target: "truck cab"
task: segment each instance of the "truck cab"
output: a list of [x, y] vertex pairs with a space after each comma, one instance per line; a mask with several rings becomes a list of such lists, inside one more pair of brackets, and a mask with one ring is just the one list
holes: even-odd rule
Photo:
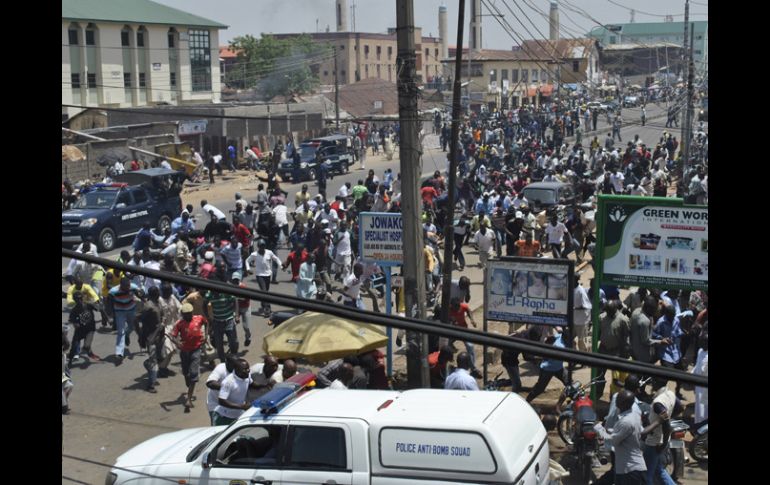
[[527, 485], [547, 483], [549, 470], [549, 449], [546, 431], [534, 410], [517, 394], [498, 392], [418, 389], [405, 392], [325, 389], [305, 391], [302, 387], [315, 377], [310, 374], [298, 374], [254, 401], [253, 406], [231, 425], [187, 430], [158, 436], [122, 454], [106, 478], [107, 485], [134, 483], [204, 483], [208, 484], [259, 483], [272, 485], [318, 483], [357, 485], [404, 485], [416, 483], [434, 485], [450, 482], [463, 484], [504, 483]]
[[184, 174], [161, 168], [156, 168], [125, 173], [115, 177], [115, 182], [108, 184], [93, 184], [87, 191], [82, 192], [72, 209], [62, 212], [62, 244], [78, 244], [88, 237], [96, 243], [100, 252], [108, 252], [118, 247], [119, 240], [137, 234], [146, 222], [161, 231], [170, 226], [172, 219], [181, 212], [182, 204], [180, 196]]

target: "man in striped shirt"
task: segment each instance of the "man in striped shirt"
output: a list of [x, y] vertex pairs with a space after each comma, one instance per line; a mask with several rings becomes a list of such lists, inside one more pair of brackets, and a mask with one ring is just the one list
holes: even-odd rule
[[139, 287], [130, 280], [127, 276], [123, 276], [120, 281], [119, 285], [114, 287], [109, 290], [109, 297], [112, 303], [117, 331], [115, 353], [117, 357], [115, 364], [116, 366], [121, 365], [124, 357], [124, 352], [129, 353], [130, 337], [133, 327], [135, 317], [136, 303], [134, 296], [141, 296]]
[[226, 357], [224, 350], [224, 336], [227, 335], [229, 352], [231, 354], [237, 354], [239, 345], [237, 337], [236, 326], [239, 321], [239, 316], [237, 310], [237, 298], [232, 295], [208, 291], [204, 296], [209, 303], [207, 310], [209, 318], [212, 322], [212, 326], [214, 342], [220, 362], [224, 362]]

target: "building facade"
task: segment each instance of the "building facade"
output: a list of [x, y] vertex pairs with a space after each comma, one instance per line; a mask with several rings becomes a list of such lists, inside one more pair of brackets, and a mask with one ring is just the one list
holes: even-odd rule
[[[228, 26], [146, 0], [135, 0], [128, 2], [117, 0], [62, 0], [62, 104], [89, 107], [132, 107], [162, 104], [180, 105], [219, 102], [221, 87], [219, 68], [219, 30]], [[62, 106], [63, 119], [79, 112], [84, 108]]]
[[[326, 44], [336, 50], [338, 82], [342, 85], [355, 83], [362, 80], [374, 78], [392, 82], [397, 82], [396, 59], [398, 50], [395, 29], [390, 29], [388, 34], [349, 32], [326, 32], [306, 34], [316, 43]], [[427, 82], [442, 74], [441, 49], [441, 40], [436, 37], [422, 37], [420, 28], [415, 28], [415, 51], [418, 82]], [[318, 68], [318, 75], [321, 85], [334, 85], [334, 58], [321, 62]], [[278, 39], [284, 39], [302, 35], [293, 33], [269, 34]]]
[[[670, 43], [682, 47], [684, 43], [684, 22], [658, 22], [654, 23], [632, 23], [607, 25], [602, 27], [596, 27], [589, 32], [588, 36], [598, 40], [603, 47], [617, 44], [641, 44], [641, 47], [662, 43]], [[694, 26], [693, 51], [693, 56], [696, 72], [708, 72], [708, 21], [691, 21], [690, 24]]]

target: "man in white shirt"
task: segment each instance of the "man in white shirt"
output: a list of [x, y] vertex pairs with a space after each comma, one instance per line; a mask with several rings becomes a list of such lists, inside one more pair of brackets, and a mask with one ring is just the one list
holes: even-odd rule
[[558, 216], [554, 213], [550, 219], [550, 223], [545, 228], [545, 232], [547, 236], [549, 246], [552, 250], [553, 258], [558, 258], [562, 256], [561, 251], [563, 239], [568, 230], [564, 224], [558, 221]]
[[477, 382], [470, 374], [469, 370], [471, 366], [470, 358], [468, 352], [460, 352], [457, 357], [458, 368], [448, 376], [445, 381], [445, 389], [460, 390], [479, 390]]
[[483, 269], [486, 267], [487, 262], [494, 247], [495, 236], [493, 231], [490, 230], [483, 224], [473, 236], [473, 242], [478, 246], [479, 254], [479, 267]]
[[[280, 266], [283, 262], [271, 251], [266, 248], [266, 241], [260, 240], [258, 244], [258, 249], [249, 255], [245, 262], [246, 264], [246, 271], [250, 271], [250, 265], [254, 265], [254, 272], [260, 290], [268, 292], [270, 287], [272, 272], [272, 263], [274, 262]], [[269, 303], [262, 301], [261, 308], [257, 313], [265, 316], [269, 316], [271, 312], [271, 308]]]
[[253, 382], [250, 376], [250, 368], [248, 362], [244, 359], [238, 359], [235, 364], [233, 372], [226, 376], [222, 382], [218, 395], [218, 404], [214, 410], [214, 426], [228, 425], [237, 420], [244, 411], [250, 409], [251, 403], [246, 401], [247, 392], [249, 387]]
[[634, 184], [630, 184], [626, 187], [626, 191], [631, 195], [638, 196], [643, 196], [652, 195], [638, 182]]
[[614, 168], [612, 173], [610, 176], [610, 182], [613, 186], [616, 194], [622, 194], [624, 190], [624, 175], [616, 168]]
[[351, 187], [351, 183], [349, 182], [345, 182], [340, 188], [337, 194], [339, 196], [345, 199], [349, 196]]
[[343, 290], [344, 298], [343, 305], [351, 307], [365, 310], [365, 307], [360, 297], [360, 291], [363, 281], [362, 277], [363, 273], [363, 265], [360, 263], [356, 263], [353, 268], [353, 272], [345, 277], [343, 282], [344, 286]]
[[340, 219], [336, 210], [332, 209], [329, 203], [326, 203], [321, 210], [318, 211], [315, 216], [314, 219], [319, 223], [324, 220], [327, 220], [329, 224], [329, 228], [332, 232], [336, 232]]
[[288, 209], [284, 202], [279, 200], [276, 206], [272, 208], [272, 213], [274, 217], [275, 223], [278, 227], [280, 231], [284, 234], [286, 240], [288, 243], [289, 232], [288, 225], [289, 227], [288, 216]]
[[206, 387], [209, 389], [207, 393], [207, 407], [210, 417], [212, 426], [214, 426], [214, 412], [219, 403], [218, 400], [219, 390], [220, 392], [224, 380], [233, 370], [237, 360], [236, 356], [231, 355], [227, 357], [226, 361], [217, 365], [212, 371], [208, 377], [206, 383]]
[[210, 214], [212, 211], [219, 221], [227, 220], [225, 214], [220, 210], [214, 206], [210, 204], [205, 199], [200, 202], [201, 207], [205, 214]]
[[577, 339], [577, 348], [581, 351], [588, 352], [590, 348], [587, 341], [587, 329], [591, 316], [592, 304], [585, 288], [580, 283], [580, 278], [578, 274], [574, 276], [575, 285], [573, 303], [573, 321], [575, 336]]
[[346, 221], [341, 221], [339, 230], [334, 237], [335, 253], [335, 263], [337, 266], [337, 275], [342, 275], [343, 280], [349, 276], [352, 260], [351, 234], [347, 229], [347, 225]]

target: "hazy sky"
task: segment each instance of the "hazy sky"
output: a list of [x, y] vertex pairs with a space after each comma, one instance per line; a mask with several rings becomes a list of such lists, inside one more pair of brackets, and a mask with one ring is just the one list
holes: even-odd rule
[[[309, 32], [324, 31], [328, 25], [331, 31], [335, 31], [335, 0], [153, 0], [160, 3], [226, 24], [230, 28], [220, 31], [220, 43], [224, 45], [234, 37], [247, 34]], [[683, 21], [684, 0], [560, 0], [561, 37], [583, 36], [598, 23], [625, 23], [630, 21], [630, 8], [636, 9], [635, 22], [662, 22], [665, 15], [674, 15], [674, 21]], [[509, 24], [515, 33], [513, 39], [498, 22], [497, 17], [482, 17], [482, 48], [499, 49], [510, 49], [519, 37], [527, 39], [548, 37], [548, 25], [546, 19], [534, 7], [548, 15], [550, 0], [482, 0], [482, 12], [487, 15], [494, 6], [505, 16], [500, 21]], [[396, 25], [395, 0], [348, 0], [348, 5], [356, 5], [355, 25], [358, 32], [383, 33]], [[438, 36], [438, 7], [443, 4], [447, 6], [451, 45], [456, 44], [457, 14], [457, 0], [414, 0], [416, 25], [422, 27], [423, 35]], [[708, 0], [690, 0], [691, 20], [707, 20]], [[466, 0], [464, 45], [467, 45], [470, 0]], [[592, 20], [569, 8], [583, 9]], [[348, 11], [348, 23], [352, 31], [352, 15]]]

